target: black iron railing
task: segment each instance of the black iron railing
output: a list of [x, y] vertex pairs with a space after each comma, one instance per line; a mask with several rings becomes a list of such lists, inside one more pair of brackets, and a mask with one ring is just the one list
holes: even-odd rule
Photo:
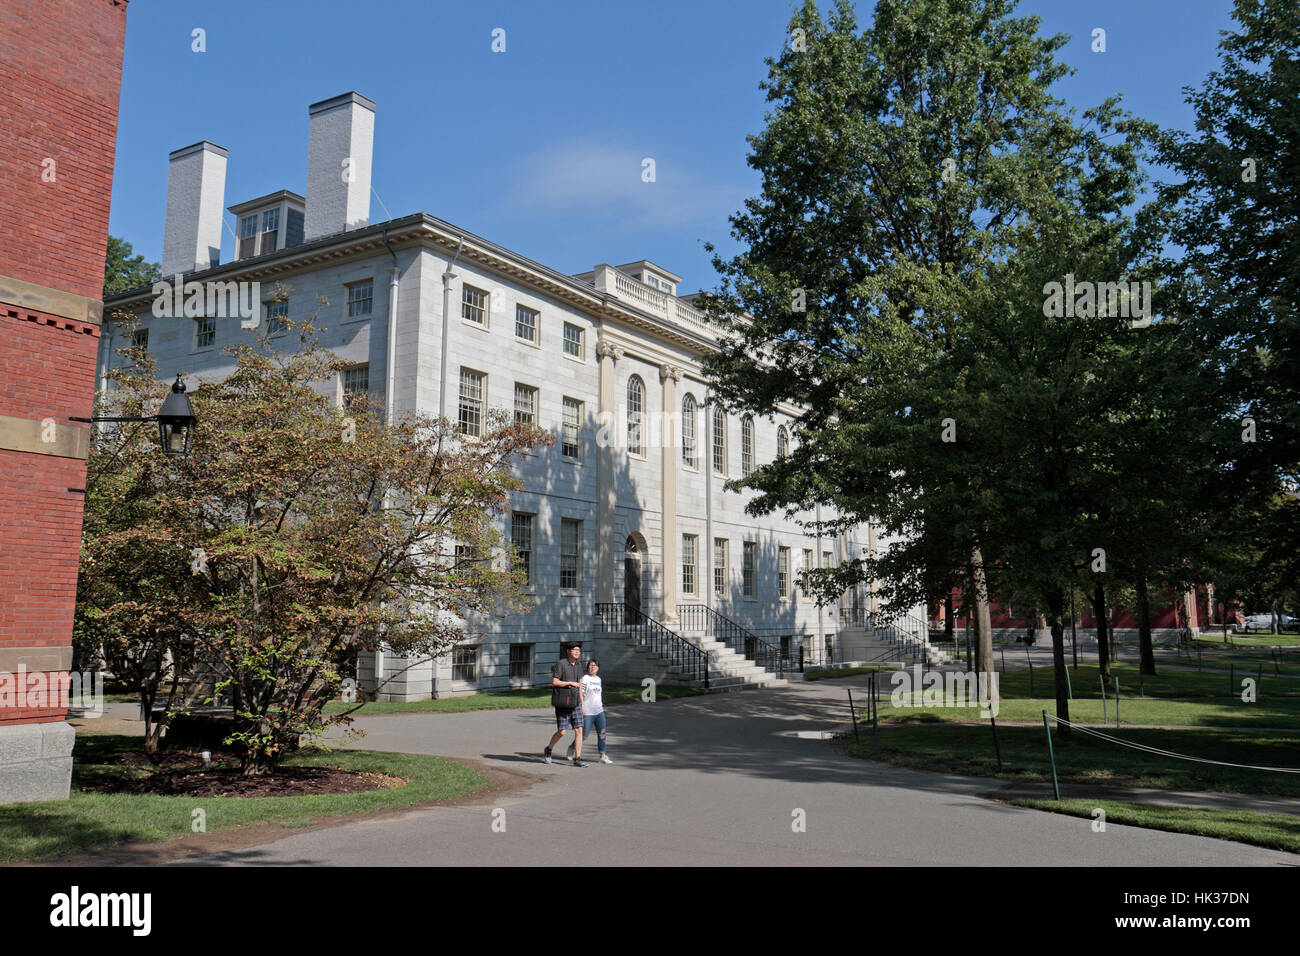
[[707, 654], [700, 648], [682, 636], [675, 633], [639, 609], [622, 603], [597, 603], [595, 607], [597, 624], [605, 631], [621, 631], [629, 634], [639, 643], [680, 670], [686, 679], [702, 681], [706, 690], [710, 686]]
[[912, 659], [917, 660], [924, 654], [924, 649], [928, 642], [928, 622], [912, 615], [893, 616], [888, 618], [859, 608], [840, 607], [841, 625], [858, 626], [873, 633], [878, 638], [897, 648]]
[[743, 626], [704, 604], [678, 604], [677, 609], [679, 620], [685, 630], [700, 631], [726, 644], [733, 650], [779, 678], [784, 676], [784, 671], [790, 667], [789, 659], [781, 653], [780, 648], [765, 641]]

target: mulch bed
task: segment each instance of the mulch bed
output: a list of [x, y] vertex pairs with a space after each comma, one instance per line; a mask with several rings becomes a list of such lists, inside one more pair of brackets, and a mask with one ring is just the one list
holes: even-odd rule
[[[322, 767], [281, 767], [271, 773], [248, 777], [241, 775], [237, 767], [217, 766], [204, 768], [201, 753], [180, 751], [163, 753], [160, 769], [150, 775], [128, 780], [117, 779], [95, 783], [84, 782], [78, 789], [104, 793], [146, 794], [168, 796], [223, 797], [275, 797], [326, 794], [356, 793], [404, 785], [409, 780], [384, 774]], [[96, 764], [127, 766], [150, 766], [150, 760], [140, 751], [122, 751], [93, 759]], [[220, 762], [222, 755], [213, 754], [214, 761]]]

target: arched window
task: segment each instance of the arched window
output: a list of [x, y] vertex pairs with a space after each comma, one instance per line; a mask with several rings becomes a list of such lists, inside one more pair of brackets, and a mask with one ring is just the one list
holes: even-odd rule
[[682, 419], [681, 427], [682, 439], [682, 459], [684, 464], [693, 468], [698, 467], [698, 458], [696, 436], [696, 403], [693, 395], [687, 393], [683, 396], [681, 409]]
[[788, 452], [788, 436], [785, 426], [779, 426], [777, 436], [777, 457], [782, 458], [786, 456]]
[[712, 461], [714, 473], [726, 476], [727, 449], [726, 444], [726, 413], [719, 407], [714, 405], [712, 420]]
[[753, 472], [754, 428], [752, 416], [746, 415], [742, 420], [742, 443], [741, 456], [742, 474], [747, 477]]
[[627, 390], [627, 445], [629, 453], [641, 455], [645, 453], [643, 434], [644, 386], [641, 379], [634, 375], [629, 380]]

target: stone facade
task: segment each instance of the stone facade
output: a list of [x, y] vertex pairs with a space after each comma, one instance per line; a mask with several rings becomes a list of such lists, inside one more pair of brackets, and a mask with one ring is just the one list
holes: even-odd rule
[[[749, 493], [723, 490], [725, 480], [741, 476], [744, 456], [755, 466], [776, 457], [779, 428], [791, 442], [794, 408], [753, 420], [750, 442], [741, 416], [725, 416], [725, 467], [713, 468], [713, 409], [699, 362], [713, 348], [713, 333], [687, 299], [673, 295], [678, 278], [649, 262], [597, 266], [592, 272], [569, 277], [424, 213], [323, 237], [247, 262], [241, 260], [186, 278], [259, 281], [263, 300], [288, 292], [288, 316], [322, 326], [321, 344], [368, 371], [369, 390], [397, 416], [410, 409], [457, 419], [462, 372], [481, 382], [486, 406], [514, 409], [517, 387], [534, 390], [537, 423], [556, 436], [556, 443], [515, 463], [524, 489], [512, 496], [512, 512], [530, 517], [533, 610], [507, 618], [468, 621], [460, 668], [451, 657], [419, 664], [380, 655], [360, 661], [360, 681], [390, 699], [417, 699], [548, 682], [563, 640], [592, 640], [595, 604], [639, 599], [644, 611], [671, 628], [677, 625], [678, 604], [708, 604], [773, 643], [819, 660], [834, 629], [834, 614], [796, 592], [794, 582], [806, 559], [837, 564], [868, 546], [867, 528], [835, 539], [810, 537], [797, 522], [777, 515], [756, 519], [744, 514]], [[232, 366], [222, 347], [248, 339], [237, 320], [218, 320], [212, 343], [198, 347], [193, 319], [153, 318], [149, 290], [141, 289], [107, 303], [137, 314], [163, 376], [222, 377]], [[577, 581], [560, 586], [564, 521], [579, 521]], [[565, 399], [581, 403], [578, 454], [564, 454]], [[693, 464], [683, 452], [681, 411], [688, 394], [695, 407]], [[349, 317], [349, 289], [369, 282], [370, 312]], [[725, 540], [727, 561], [714, 590], [714, 539]], [[683, 574], [684, 535], [694, 536], [694, 573]], [[753, 548], [752, 595], [744, 587], [746, 541]], [[640, 448], [628, 446], [628, 423], [640, 413]], [[785, 595], [778, 594], [778, 567], [787, 568]], [[104, 361], [121, 361], [106, 349]]]

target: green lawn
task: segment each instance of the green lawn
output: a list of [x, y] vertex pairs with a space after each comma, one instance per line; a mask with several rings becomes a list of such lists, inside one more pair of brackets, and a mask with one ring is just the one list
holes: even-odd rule
[[814, 669], [805, 671], [804, 680], [813, 681], [842, 678], [884, 671], [892, 671], [898, 669], [892, 666], [874, 665], [865, 665], [842, 668]]
[[1286, 814], [1173, 807], [1102, 800], [1074, 799], [1054, 800], [1023, 798], [1014, 798], [1003, 801], [1010, 804], [1081, 817], [1094, 818], [1094, 810], [1101, 807], [1105, 812], [1105, 822], [1109, 825], [1129, 825], [1236, 841], [1300, 854], [1300, 816]]
[[[1195, 665], [1162, 667], [1163, 661], [1156, 661], [1156, 676], [1140, 675], [1136, 663], [1118, 662], [1111, 665], [1111, 677], [1118, 678], [1122, 696], [1137, 696], [1139, 690], [1147, 697], [1187, 698], [1241, 696], [1243, 678], [1255, 679], [1258, 698], [1300, 698], [1300, 680], [1274, 677], [1269, 668], [1258, 665], [1229, 668], [1226, 662], [1220, 668], [1196, 671]], [[1032, 675], [1028, 668], [998, 674], [999, 688], [1003, 696], [1050, 698], [1056, 694], [1052, 667], [1035, 664]], [[1101, 698], [1100, 674], [1095, 664], [1069, 668], [1069, 684], [1075, 697]], [[1113, 683], [1108, 680], [1106, 693], [1109, 698], [1113, 692]]]
[[[1045, 731], [1040, 727], [997, 726], [997, 739], [1001, 748], [1002, 770], [998, 770], [992, 728], [930, 721], [931, 712], [917, 712], [924, 722], [899, 725], [882, 724], [879, 734], [881, 753], [877, 759], [871, 726], [860, 727], [860, 742], [847, 744], [852, 755], [917, 769], [1016, 780], [1050, 781], [1051, 773]], [[1155, 755], [1077, 733], [1066, 739], [1053, 731], [1058, 775], [1062, 782], [1101, 785], [1300, 796], [1300, 774], [1247, 770], [1186, 761]], [[1110, 736], [1200, 758], [1243, 764], [1293, 768], [1300, 767], [1300, 744], [1293, 735], [1238, 729], [1198, 731], [1110, 729]]]
[[478, 791], [490, 782], [486, 776], [458, 762], [428, 756], [362, 751], [303, 751], [285, 760], [286, 765], [331, 767], [380, 773], [408, 779], [406, 784], [387, 789], [351, 794], [245, 798], [180, 796], [176, 797], [88, 792], [80, 788], [103, 781], [137, 776], [151, 772], [148, 767], [109, 765], [95, 762], [112, 751], [140, 749], [140, 737], [78, 734], [74, 750], [73, 790], [68, 800], [0, 806], [0, 864], [45, 860], [85, 850], [111, 848], [130, 842], [154, 842], [191, 832], [194, 809], [205, 810], [207, 832], [242, 825], [279, 821], [287, 828], [305, 827], [316, 818], [400, 809], [429, 802], [457, 798]]
[[[332, 702], [325, 707], [325, 713], [340, 713], [351, 711], [354, 716], [417, 713], [455, 713], [480, 710], [550, 707], [551, 690], [548, 686], [515, 690], [488, 692], [465, 696], [422, 701], [382, 702], [367, 703], [357, 709], [355, 704]], [[641, 702], [644, 689], [641, 685], [604, 682], [604, 702], [607, 707]], [[698, 695], [706, 692], [701, 689], [676, 685], [658, 684], [654, 687], [656, 700], [664, 700]]]
[[[1182, 700], [1121, 697], [1119, 714], [1121, 726], [1133, 724], [1182, 727], [1246, 728], [1258, 727], [1300, 731], [1300, 698], [1264, 698], [1248, 704], [1232, 698]], [[879, 716], [882, 721], [915, 722], [918, 717], [930, 721], [967, 722], [981, 720], [980, 711], [973, 707], [894, 707], [889, 697], [882, 695], [879, 704]], [[1027, 699], [1003, 697], [996, 716], [998, 723], [1017, 721], [1041, 722], [1041, 712], [1046, 709], [1049, 715], [1055, 715], [1055, 699]], [[1080, 723], [1115, 726], [1116, 714], [1114, 699], [1108, 700], [1104, 708], [1100, 697], [1070, 700], [1070, 719]]]

